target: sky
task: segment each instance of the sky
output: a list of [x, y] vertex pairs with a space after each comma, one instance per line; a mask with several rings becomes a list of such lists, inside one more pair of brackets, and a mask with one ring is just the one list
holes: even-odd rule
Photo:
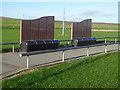
[[92, 19], [93, 22], [99, 22], [114, 23], [118, 23], [118, 2], [2, 2], [2, 16], [7, 17], [22, 19], [34, 19], [39, 18], [43, 16], [55, 16], [55, 20], [63, 20], [63, 16], [64, 4], [65, 6], [65, 20], [68, 21], [81, 21], [85, 19]]

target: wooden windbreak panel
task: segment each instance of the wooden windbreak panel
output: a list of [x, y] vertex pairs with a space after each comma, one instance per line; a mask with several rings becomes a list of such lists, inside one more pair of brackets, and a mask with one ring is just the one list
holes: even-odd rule
[[73, 22], [71, 25], [71, 40], [73, 40]]
[[22, 20], [20, 20], [20, 44], [22, 40]]
[[92, 37], [91, 36], [91, 24], [92, 20], [91, 19], [87, 19], [81, 22], [73, 23], [71, 27], [71, 39], [84, 38]]
[[53, 40], [54, 38], [54, 17], [47, 17], [47, 40]]
[[79, 22], [78, 25], [78, 38], [81, 38], [83, 33], [82, 32], [82, 22]]
[[47, 16], [49, 17], [44, 17], [33, 20], [22, 20], [20, 23], [20, 43], [23, 41], [38, 40], [54, 40], [54, 16]]
[[90, 19], [88, 19], [88, 37], [91, 37], [91, 31], [92, 27], [91, 29], [92, 24], [92, 20]]
[[32, 20], [31, 23], [31, 40], [39, 40], [39, 20]]
[[[21, 32], [22, 36], [21, 34], [22, 38], [21, 36], [22, 39], [20, 40], [24, 41], [31, 39], [31, 21], [29, 20], [23, 20], [21, 24], [22, 24], [22, 32], [21, 30], [22, 34]], [[20, 41], [20, 42], [21, 42], [22, 41]]]
[[47, 20], [46, 22], [46, 17], [44, 17], [40, 19], [40, 25], [39, 36], [39, 40], [47, 40], [47, 32], [46, 34], [47, 30], [46, 24]]
[[73, 39], [76, 38], [77, 38], [77, 23], [73, 23]]
[[85, 19], [83, 22], [83, 38], [87, 37], [87, 21]]

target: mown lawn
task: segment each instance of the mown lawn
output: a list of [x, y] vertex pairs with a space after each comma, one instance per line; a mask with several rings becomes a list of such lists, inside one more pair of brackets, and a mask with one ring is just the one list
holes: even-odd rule
[[48, 67], [42, 67], [37, 70], [30, 73], [25, 74], [9, 79], [3, 80], [2, 83], [2, 88], [117, 88], [118, 86], [118, 52], [116, 52], [112, 53], [106, 54], [90, 57], [74, 61], [67, 62], [63, 63]]

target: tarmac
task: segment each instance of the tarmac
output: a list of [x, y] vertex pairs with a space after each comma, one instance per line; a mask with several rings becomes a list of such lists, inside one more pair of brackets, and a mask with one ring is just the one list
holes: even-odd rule
[[[2, 70], [1, 74], [2, 78], [6, 77], [17, 72], [22, 71], [20, 70], [25, 70], [27, 66], [26, 67], [27, 63], [27, 57], [25, 56], [26, 57], [21, 57], [19, 56], [20, 52], [19, 53], [15, 52], [17, 53], [3, 53], [1, 54], [2, 58], [2, 60], [0, 62], [0, 69]], [[42, 54], [30, 56], [30, 68], [33, 68], [42, 66], [56, 63], [60, 63], [62, 60], [62, 53], [61, 51], [59, 52], [55, 52]], [[83, 48], [85, 49], [78, 49], [65, 51], [65, 61], [67, 61], [79, 59], [87, 57], [86, 55], [87, 53], [87, 48]], [[96, 47], [91, 47], [89, 50], [90, 57], [91, 56], [97, 55], [101, 54], [104, 54], [105, 50], [105, 46], [100, 46]], [[107, 47], [108, 52], [118, 51], [118, 44], [114, 44], [116, 45], [108, 45], [108, 49]]]

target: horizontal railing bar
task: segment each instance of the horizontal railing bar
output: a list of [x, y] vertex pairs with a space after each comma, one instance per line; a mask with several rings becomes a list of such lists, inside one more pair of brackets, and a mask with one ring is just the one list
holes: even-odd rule
[[[102, 39], [113, 38], [120, 38], [120, 37], [99, 37], [95, 39]], [[69, 41], [73, 41], [71, 40], [57, 40], [60, 42]], [[96, 37], [91, 37], [94, 38]], [[86, 41], [88, 40], [83, 40]]]
[[73, 41], [71, 40], [58, 40], [59, 42], [66, 41]]
[[20, 54], [20, 57], [24, 56], [28, 56], [32, 55], [41, 54], [53, 52], [63, 51], [75, 49], [78, 49], [90, 47], [100, 46], [109, 45], [116, 44], [120, 44], [120, 42], [116, 42], [118, 43], [109, 43], [97, 44], [84, 46], [72, 47], [63, 48], [57, 49], [48, 50], [40, 51], [29, 52], [23, 53]]
[[120, 37], [100, 37], [95, 39], [102, 39], [113, 38], [120, 38]]
[[[0, 43], [0, 45], [9, 45], [20, 44], [18, 42], [16, 43]], [[120, 38], [120, 37], [100, 37], [95, 39], [99, 39], [112, 38]], [[68, 41], [73, 41], [71, 40], [58, 40], [59, 42]], [[93, 36], [93, 38], [94, 38], [94, 37]]]
[[18, 44], [20, 43], [0, 43], [0, 45], [13, 45]]

